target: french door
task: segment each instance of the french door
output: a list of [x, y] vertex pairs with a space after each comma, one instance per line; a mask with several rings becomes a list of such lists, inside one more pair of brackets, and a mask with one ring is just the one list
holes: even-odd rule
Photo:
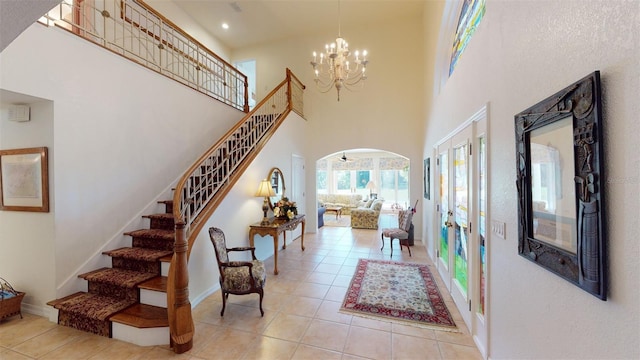
[[470, 186], [470, 155], [472, 135], [472, 127], [468, 126], [438, 147], [438, 155], [437, 164], [440, 181], [438, 214], [440, 223], [440, 243], [437, 253], [440, 273], [467, 326], [471, 329], [471, 315], [469, 309], [469, 218], [470, 204], [469, 197], [473, 195]]
[[454, 133], [441, 141], [435, 149], [436, 167], [436, 212], [434, 241], [437, 268], [454, 302], [480, 350], [486, 358], [488, 341], [487, 334], [486, 312], [488, 299], [487, 294], [487, 255], [488, 241], [486, 231], [486, 224], [488, 203], [487, 188], [488, 183], [487, 170], [487, 156], [486, 109], [484, 109], [470, 119]]

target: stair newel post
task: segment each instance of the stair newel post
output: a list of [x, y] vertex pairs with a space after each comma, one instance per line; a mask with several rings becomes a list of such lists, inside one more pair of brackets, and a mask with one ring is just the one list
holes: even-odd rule
[[174, 253], [168, 279], [168, 309], [171, 340], [171, 345], [176, 353], [183, 353], [191, 349], [193, 345], [194, 327], [191, 311], [191, 305], [189, 299], [189, 292], [188, 285], [189, 281], [188, 270], [188, 243], [186, 238], [184, 221], [180, 221], [175, 224], [175, 240]]

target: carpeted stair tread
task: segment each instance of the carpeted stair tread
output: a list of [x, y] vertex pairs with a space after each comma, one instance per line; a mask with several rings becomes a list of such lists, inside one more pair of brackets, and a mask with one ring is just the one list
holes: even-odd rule
[[166, 229], [140, 229], [129, 232], [124, 233], [124, 235], [135, 237], [148, 238], [164, 240], [171, 241], [173, 242], [175, 238], [175, 231]]
[[114, 268], [103, 268], [103, 269], [80, 275], [79, 277], [92, 282], [108, 284], [128, 288], [132, 288], [145, 281], [159, 275], [158, 274]]
[[97, 269], [77, 276], [87, 281], [88, 292], [79, 292], [46, 303], [58, 310], [58, 324], [107, 337], [112, 337], [112, 322], [116, 322], [142, 328], [168, 327], [168, 309], [139, 303], [141, 289], [167, 293], [167, 277], [159, 275], [162, 270], [161, 263], [172, 261], [175, 236], [172, 200], [158, 201], [162, 206], [160, 213], [142, 216], [149, 220], [149, 228], [127, 232], [123, 235], [132, 237], [132, 246], [103, 252], [103, 254], [111, 257], [112, 267]]
[[63, 301], [57, 303], [54, 307], [59, 310], [66, 311], [70, 313], [76, 314], [103, 321], [108, 319], [112, 315], [136, 303], [129, 300], [89, 293], [77, 293], [76, 296], [72, 296]]
[[103, 254], [113, 257], [118, 257], [127, 259], [131, 260], [150, 261], [157, 261], [161, 258], [173, 254], [173, 251], [152, 249], [136, 247], [125, 247], [123, 248], [117, 249], [103, 252]]
[[167, 220], [171, 220], [174, 218], [172, 213], [158, 213], [156, 214], [145, 215], [141, 216], [144, 218], [148, 218], [150, 219], [155, 218]]

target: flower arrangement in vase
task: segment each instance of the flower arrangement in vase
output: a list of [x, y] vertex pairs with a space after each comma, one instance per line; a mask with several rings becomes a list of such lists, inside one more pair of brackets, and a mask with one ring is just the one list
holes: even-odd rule
[[274, 216], [278, 218], [282, 218], [293, 219], [297, 213], [297, 206], [295, 202], [291, 201], [286, 197], [284, 197], [274, 204]]

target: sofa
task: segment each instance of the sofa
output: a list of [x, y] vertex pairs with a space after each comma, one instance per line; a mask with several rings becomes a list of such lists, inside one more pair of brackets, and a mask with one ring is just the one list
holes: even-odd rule
[[384, 201], [381, 199], [372, 199], [361, 205], [361, 206], [351, 210], [351, 228], [368, 229], [372, 229], [377, 230], [378, 226], [379, 218], [382, 206]]
[[359, 204], [362, 200], [362, 195], [358, 194], [318, 194], [317, 196], [318, 200], [323, 207], [333, 207], [338, 206], [342, 207], [342, 215], [350, 215], [351, 210], [357, 208]]

